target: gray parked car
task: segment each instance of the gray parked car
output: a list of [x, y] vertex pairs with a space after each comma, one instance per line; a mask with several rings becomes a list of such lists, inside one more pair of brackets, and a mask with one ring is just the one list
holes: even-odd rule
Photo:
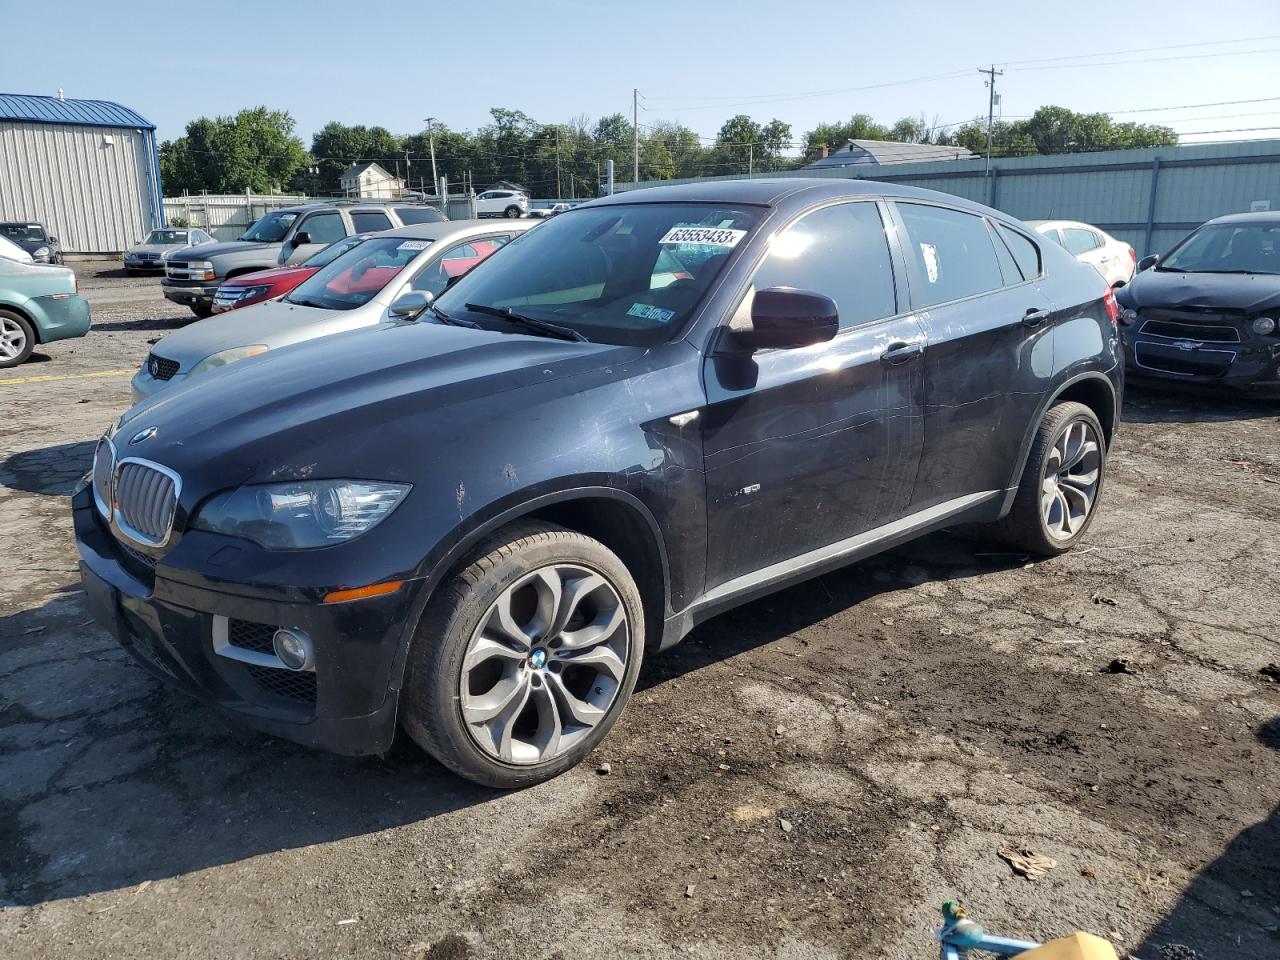
[[220, 284], [230, 277], [302, 262], [332, 243], [357, 233], [376, 232], [406, 225], [444, 221], [443, 216], [431, 206], [361, 200], [306, 205], [270, 211], [254, 223], [238, 241], [211, 244], [194, 251], [171, 255], [166, 260], [162, 291], [170, 301], [190, 307], [198, 317], [210, 317], [215, 295]]
[[123, 262], [127, 274], [134, 275], [143, 271], [164, 271], [166, 256], [185, 251], [189, 248], [211, 244], [217, 241], [209, 234], [200, 228], [172, 228], [153, 229], [142, 242], [125, 252]]
[[161, 339], [131, 382], [135, 403], [237, 361], [306, 340], [377, 324], [400, 295], [410, 290], [438, 296], [445, 288], [536, 222], [525, 220], [504, 222], [448, 221], [401, 228], [373, 235], [323, 267], [283, 297], [205, 319]]
[[57, 237], [48, 233], [40, 223], [28, 221], [0, 222], [0, 236], [17, 245], [31, 255], [35, 263], [62, 264], [62, 250]]

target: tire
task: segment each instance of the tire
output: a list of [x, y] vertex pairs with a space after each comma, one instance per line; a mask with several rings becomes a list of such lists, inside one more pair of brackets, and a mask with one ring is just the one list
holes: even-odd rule
[[204, 319], [210, 317], [213, 313], [212, 306], [207, 304], [193, 304], [191, 309], [195, 316], [200, 319]]
[[504, 209], [504, 217], [513, 219], [521, 217], [521, 211], [518, 206], [512, 205]]
[[[1096, 514], [1103, 490], [1106, 470], [1106, 437], [1099, 420], [1090, 408], [1078, 402], [1063, 402], [1048, 410], [1039, 425], [1010, 513], [994, 525], [995, 533], [1004, 543], [1036, 556], [1055, 556], [1070, 550], [1086, 533]], [[1058, 469], [1065, 460], [1068, 464], [1065, 470]]]
[[[574, 531], [543, 523], [523, 522], [506, 527], [476, 548], [462, 570], [439, 588], [425, 611], [410, 650], [400, 705], [403, 726], [418, 745], [457, 775], [491, 788], [520, 788], [548, 780], [575, 766], [605, 737], [626, 706], [638, 676], [643, 652], [643, 606], [634, 580], [619, 558], [598, 541]], [[528, 643], [507, 643], [514, 633], [502, 633], [502, 625], [522, 627]], [[553, 635], [544, 626], [573, 611], [566, 628]], [[555, 603], [554, 581], [567, 607]]]
[[29, 358], [37, 341], [33, 326], [26, 318], [14, 312], [0, 309], [0, 369], [18, 366]]

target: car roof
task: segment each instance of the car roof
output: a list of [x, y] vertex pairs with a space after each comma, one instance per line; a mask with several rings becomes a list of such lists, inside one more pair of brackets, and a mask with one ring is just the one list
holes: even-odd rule
[[432, 222], [401, 227], [379, 232], [376, 236], [401, 237], [417, 239], [442, 240], [507, 232], [511, 230], [522, 231], [537, 225], [535, 221], [525, 220], [497, 221], [493, 220], [460, 220]]
[[1259, 211], [1224, 215], [1206, 222], [1214, 224], [1280, 224], [1280, 211]]
[[579, 207], [635, 203], [684, 202], [731, 203], [774, 206], [797, 197], [803, 202], [818, 202], [829, 199], [857, 198], [870, 196], [895, 199], [931, 201], [996, 217], [1015, 225], [1019, 222], [1004, 213], [951, 194], [891, 183], [840, 178], [755, 178], [747, 180], [708, 181], [637, 189], [594, 200]]

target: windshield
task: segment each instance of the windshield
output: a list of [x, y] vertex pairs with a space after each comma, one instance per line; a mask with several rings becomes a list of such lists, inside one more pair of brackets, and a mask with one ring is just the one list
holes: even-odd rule
[[352, 236], [336, 242], [318, 252], [303, 262], [301, 266], [316, 268], [324, 267], [341, 255], [368, 239], [368, 234]]
[[382, 236], [375, 236], [345, 252], [302, 283], [285, 298], [288, 302], [333, 310], [349, 310], [366, 304], [400, 273], [402, 269], [431, 245], [430, 240]]
[[144, 242], [147, 244], [166, 245], [179, 244], [186, 244], [188, 241], [188, 235], [186, 231], [176, 230], [153, 230]]
[[265, 242], [273, 243], [282, 241], [291, 226], [298, 217], [298, 213], [274, 211], [265, 215], [248, 229], [241, 239], [246, 241]]
[[15, 242], [45, 241], [46, 237], [44, 230], [39, 224], [5, 223], [0, 225], [0, 236]]
[[509, 308], [519, 314], [568, 327], [597, 342], [646, 346], [669, 339], [690, 315], [738, 245], [761, 218], [762, 208], [713, 204], [639, 203], [573, 209], [518, 238], [490, 265], [469, 274], [440, 296], [439, 307], [450, 315], [467, 316], [485, 326], [500, 325], [503, 320], [466, 308], [468, 303], [497, 308]]
[[1190, 235], [1159, 263], [1157, 270], [1202, 273], [1248, 273], [1280, 275], [1280, 223], [1259, 223], [1255, 224], [1222, 224], [1202, 226]]

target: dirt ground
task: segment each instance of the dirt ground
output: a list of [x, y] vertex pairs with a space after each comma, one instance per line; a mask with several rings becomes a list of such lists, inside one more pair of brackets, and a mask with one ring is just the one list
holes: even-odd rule
[[[103, 429], [128, 403], [128, 380], [154, 340], [191, 319], [159, 296], [158, 283], [81, 265], [81, 288], [94, 306], [90, 336], [42, 349], [37, 361], [0, 374], [0, 953], [12, 957], [420, 957], [442, 960], [509, 957], [888, 958], [932, 958], [938, 905], [958, 895], [994, 933], [1040, 939], [1088, 928], [1143, 959], [1280, 957], [1280, 686], [1260, 671], [1280, 656], [1280, 406], [1130, 391], [1102, 510], [1085, 545], [1069, 556], [1035, 564], [957, 535], [941, 534], [721, 616], [647, 666], [631, 708], [606, 742], [580, 769], [534, 789], [502, 795], [463, 783], [405, 745], [384, 759], [344, 760], [260, 737], [154, 682], [88, 620], [78, 586], [67, 498]], [[1035, 883], [1013, 874], [1000, 849], [1050, 856], [1058, 865]], [[1106, 671], [1119, 658], [1135, 673]]]

